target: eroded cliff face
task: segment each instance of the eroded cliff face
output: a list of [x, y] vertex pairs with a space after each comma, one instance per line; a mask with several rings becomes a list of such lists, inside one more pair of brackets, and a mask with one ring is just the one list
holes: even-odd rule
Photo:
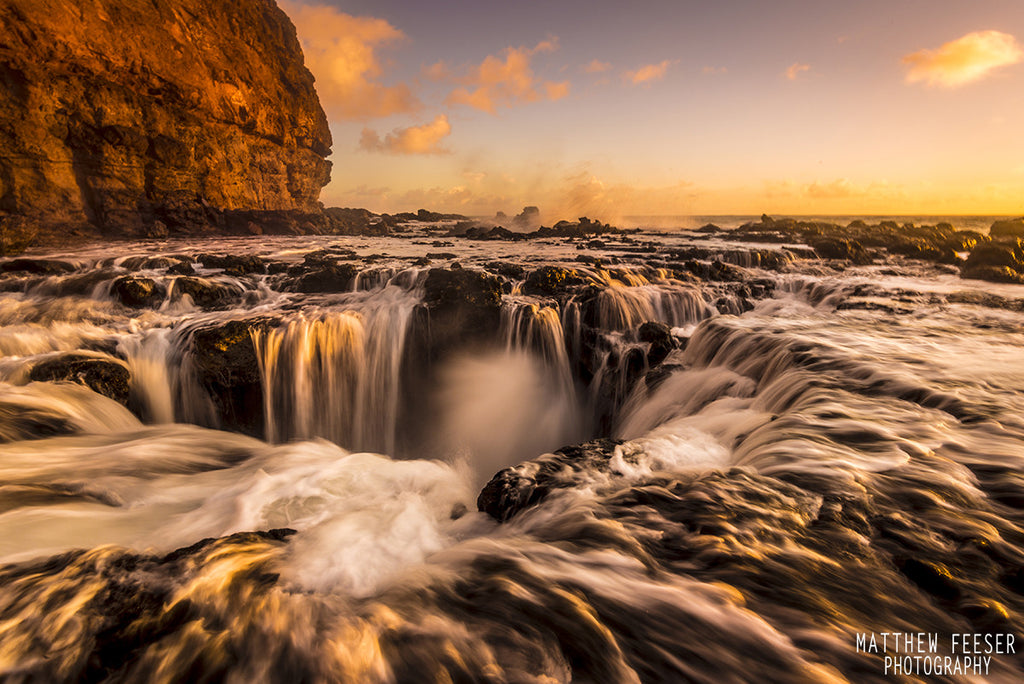
[[48, 229], [90, 226], [110, 235], [173, 232], [194, 233], [214, 229], [224, 210], [315, 211], [320, 190], [329, 181], [331, 135], [291, 21], [271, 0], [0, 0], [0, 216], [24, 216]]

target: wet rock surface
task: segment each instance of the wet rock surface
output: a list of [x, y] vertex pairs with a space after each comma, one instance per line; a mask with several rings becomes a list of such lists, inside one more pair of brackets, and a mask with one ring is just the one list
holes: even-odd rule
[[29, 374], [29, 379], [33, 381], [52, 382], [74, 382], [85, 386], [102, 395], [110, 398], [124, 405], [128, 404], [131, 387], [131, 374], [123, 362], [114, 359], [76, 353], [70, 353], [42, 361], [33, 366]]
[[954, 264], [958, 262], [956, 252], [971, 250], [976, 244], [988, 241], [989, 236], [973, 231], [956, 230], [949, 222], [932, 225], [897, 224], [893, 221], [883, 221], [875, 225], [858, 219], [845, 226], [822, 221], [803, 221], [791, 218], [776, 219], [765, 215], [759, 221], [747, 223], [727, 234], [728, 238], [742, 241], [787, 243], [798, 242], [811, 245], [823, 259], [843, 259], [857, 265], [871, 264], [877, 257], [871, 255], [871, 249], [880, 249], [889, 254], [935, 263]]
[[478, 510], [501, 522], [507, 521], [517, 514], [536, 505], [556, 490], [578, 485], [573, 475], [581, 472], [606, 473], [611, 470], [611, 458], [620, 442], [608, 439], [600, 439], [581, 444], [565, 447], [531, 461], [500, 471], [491, 478], [482, 490], [477, 500]]
[[111, 287], [113, 296], [125, 306], [136, 308], [157, 306], [163, 302], [166, 292], [163, 286], [152, 278], [132, 276], [123, 276], [115, 280]]
[[483, 271], [459, 268], [446, 269], [433, 269], [428, 272], [424, 285], [423, 305], [429, 315], [429, 353], [431, 358], [440, 358], [457, 349], [470, 345], [495, 341], [500, 328], [500, 312], [502, 293], [502, 284], [499, 278]]
[[965, 278], [972, 278], [996, 282], [1015, 283], [1024, 283], [1024, 242], [1019, 238], [1015, 238], [1011, 241], [998, 243], [981, 244], [973, 250], [961, 267], [961, 275]]
[[260, 366], [253, 338], [254, 333], [265, 332], [279, 325], [279, 320], [267, 316], [200, 326], [191, 332], [188, 350], [199, 383], [210, 396], [225, 427], [255, 436], [262, 436], [264, 431]]

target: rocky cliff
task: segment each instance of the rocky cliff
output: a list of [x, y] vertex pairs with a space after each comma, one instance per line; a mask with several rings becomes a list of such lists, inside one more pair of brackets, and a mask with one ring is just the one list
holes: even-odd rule
[[113, 235], [203, 232], [223, 219], [224, 210], [307, 211], [316, 209], [319, 192], [329, 179], [330, 132], [290, 19], [270, 0], [0, 0], [0, 217], [25, 217], [47, 230], [87, 227]]

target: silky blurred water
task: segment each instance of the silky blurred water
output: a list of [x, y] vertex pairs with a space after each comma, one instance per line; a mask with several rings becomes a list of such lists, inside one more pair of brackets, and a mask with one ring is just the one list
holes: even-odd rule
[[[389, 273], [361, 279], [355, 291], [310, 296], [286, 291], [272, 274], [240, 278], [209, 270], [203, 276], [248, 293], [212, 311], [172, 297], [149, 309], [129, 309], [113, 301], [108, 282], [126, 272], [102, 250], [80, 254], [76, 271], [58, 276], [7, 276], [21, 287], [0, 293], [0, 675], [6, 681], [133, 681], [890, 682], [882, 655], [857, 652], [858, 632], [1021, 633], [1024, 602], [1024, 356], [1021, 339], [1024, 287], [963, 281], [946, 271], [889, 265], [825, 272], [815, 263], [796, 262], [788, 272], [750, 271], [774, 287], [741, 315], [720, 314], [721, 290], [624, 263], [617, 274], [574, 262], [576, 249], [566, 244], [448, 247], [465, 268], [478, 268], [498, 250], [519, 263], [572, 263], [599, 288], [593, 318], [604, 338], [593, 377], [580, 376], [583, 318], [578, 299], [526, 297], [510, 284], [495, 345], [444, 358], [424, 382], [406, 384], [422, 276], [397, 257], [420, 248], [407, 239], [331, 238], [331, 244], [384, 253]], [[218, 400], [194, 380], [188, 354], [190, 335], [201, 326], [268, 315], [274, 323], [253, 336], [263, 434], [248, 436], [225, 430]], [[63, 352], [81, 351], [126, 365], [132, 378], [128, 407], [76, 383], [31, 382], [31, 369]], [[521, 472], [550, 478], [543, 497], [501, 524], [476, 509], [477, 493], [497, 470], [533, 459]], [[681, 344], [654, 373], [628, 374], [618, 360], [647, 347], [630, 332], [650, 319], [667, 323]], [[321, 239], [204, 242], [203, 251], [248, 251], [295, 263]], [[984, 675], [905, 676], [904, 681], [1021, 681], [1020, 659], [994, 655]], [[553, 450], [600, 436], [615, 438], [577, 463]], [[144, 250], [173, 254], [190, 246], [176, 242]], [[402, 421], [412, 412], [421, 417], [414, 430]]]

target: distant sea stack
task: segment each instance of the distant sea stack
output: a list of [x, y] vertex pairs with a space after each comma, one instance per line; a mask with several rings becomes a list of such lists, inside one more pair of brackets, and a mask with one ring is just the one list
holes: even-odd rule
[[0, 0], [0, 220], [28, 222], [45, 233], [79, 228], [109, 236], [192, 234], [223, 230], [230, 214], [319, 212], [318, 196], [330, 177], [330, 131], [292, 23], [272, 0]]

